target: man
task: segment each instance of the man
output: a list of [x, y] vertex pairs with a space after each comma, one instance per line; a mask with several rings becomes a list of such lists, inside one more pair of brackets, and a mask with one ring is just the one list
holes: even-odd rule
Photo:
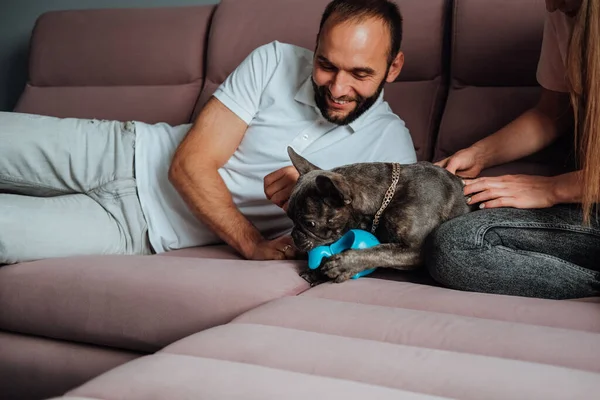
[[[288, 158], [286, 148], [290, 146], [324, 169], [352, 162], [377, 161], [415, 162], [416, 158], [411, 138], [401, 119], [392, 112], [383, 98], [383, 84], [396, 80], [404, 63], [400, 50], [402, 19], [394, 4], [386, 0], [333, 0], [323, 14], [315, 52], [274, 41], [253, 51], [214, 93], [193, 124], [171, 127], [165, 124], [125, 123], [69, 119], [54, 121], [49, 117], [12, 115], [3, 117], [8, 146], [0, 148], [0, 190], [11, 194], [0, 194], [0, 209], [10, 209], [12, 213], [0, 213], [0, 263], [11, 263], [35, 258], [81, 254], [146, 254], [221, 242], [229, 244], [247, 259], [278, 259], [296, 257], [288, 233], [292, 226], [284, 211], [285, 203], [297, 176]], [[50, 136], [41, 131], [51, 121], [57, 125]]]

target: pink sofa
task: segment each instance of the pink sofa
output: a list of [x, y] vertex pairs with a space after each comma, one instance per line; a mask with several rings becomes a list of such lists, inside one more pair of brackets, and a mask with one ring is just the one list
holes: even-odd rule
[[[0, 267], [0, 398], [37, 399], [59, 396], [75, 399], [304, 399], [308, 398], [379, 399], [593, 399], [600, 393], [600, 298], [557, 301], [462, 292], [439, 287], [424, 274], [383, 271], [355, 281], [309, 287], [296, 273], [301, 262], [245, 262], [224, 245], [178, 251], [158, 256], [91, 256], [44, 260]], [[189, 123], [220, 83], [254, 47], [275, 40], [313, 48], [320, 15], [328, 0], [222, 0], [218, 6], [49, 12], [41, 16], [34, 27], [30, 51], [30, 79], [14, 111], [73, 117]], [[404, 50], [407, 62], [397, 82], [385, 87], [386, 101], [407, 122], [420, 160], [438, 159], [496, 130], [533, 104], [539, 91], [535, 78], [544, 16], [543, 0], [398, 0], [405, 18]], [[551, 174], [568, 167], [567, 153], [560, 143], [547, 151], [523, 161], [484, 172], [490, 174], [519, 171]]]

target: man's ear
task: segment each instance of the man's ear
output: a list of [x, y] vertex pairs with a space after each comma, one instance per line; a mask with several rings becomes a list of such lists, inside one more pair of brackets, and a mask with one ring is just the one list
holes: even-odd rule
[[392, 63], [390, 67], [386, 78], [386, 82], [391, 83], [395, 81], [399, 75], [403, 67], [404, 63], [404, 55], [402, 51], [400, 51]]
[[292, 163], [301, 176], [311, 171], [320, 169], [295, 152], [292, 148], [288, 146], [287, 148], [288, 154]]
[[316, 178], [316, 184], [318, 192], [327, 204], [334, 207], [341, 207], [350, 204], [352, 201], [351, 191], [349, 185], [342, 175], [337, 174], [332, 176], [322, 175], [318, 175]]

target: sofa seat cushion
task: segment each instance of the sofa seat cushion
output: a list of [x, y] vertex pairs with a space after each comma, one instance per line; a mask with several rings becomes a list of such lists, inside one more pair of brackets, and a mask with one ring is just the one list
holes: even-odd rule
[[143, 355], [143, 354], [96, 346], [8, 333], [0, 331], [0, 399], [44, 399], [50, 396], [60, 395], [113, 368]]
[[[175, 257], [205, 258], [218, 259], [233, 259], [242, 260], [241, 256], [234, 249], [227, 245], [212, 245], [208, 246], [193, 247], [162, 253], [158, 256]], [[435, 286], [440, 286], [425, 270], [421, 270], [408, 272], [387, 268], [379, 268], [368, 276], [371, 278], [395, 281], [410, 282]], [[306, 260], [302, 261], [298, 261], [302, 267], [306, 266]]]
[[[211, 345], [215, 349], [221, 348], [222, 357], [236, 357], [264, 365], [290, 368], [294, 365], [294, 370], [354, 379], [427, 394], [465, 399], [556, 398], [592, 398], [600, 387], [600, 330], [596, 329], [562, 328], [539, 324], [496, 319], [493, 315], [465, 316], [451, 311], [437, 312], [434, 304], [440, 307], [449, 299], [438, 296], [432, 300], [428, 310], [406, 308], [400, 305], [375, 305], [303, 296], [276, 300], [250, 311], [235, 319], [234, 323], [282, 328], [303, 332], [294, 340], [289, 337], [277, 346], [274, 337], [280, 337], [283, 333], [260, 334], [271, 338], [261, 353], [256, 351], [250, 356], [230, 341], [228, 346]], [[568, 305], [590, 305], [587, 318], [598, 320], [599, 305], [595, 303], [564, 302]], [[555, 319], [571, 318], [562, 314], [568, 310], [555, 307]], [[244, 347], [251, 347], [251, 334], [244, 333]], [[181, 349], [185, 341], [171, 345], [166, 351]], [[369, 347], [372, 342], [378, 343], [379, 351]], [[550, 309], [559, 302], [549, 301], [547, 305]], [[307, 336], [309, 332], [325, 336]], [[203, 350], [197, 342], [193, 347]], [[223, 332], [216, 336], [226, 337]]]
[[204, 246], [193, 247], [170, 251], [158, 254], [156, 256], [167, 257], [180, 257], [201, 258], [220, 259], [243, 260], [240, 254], [231, 247], [227, 245], [210, 245]]
[[95, 379], [72, 391], [68, 395], [95, 399], [126, 398], [138, 399], [158, 392], [161, 398], [180, 398], [184, 395], [220, 398], [297, 398], [299, 389], [306, 398], [386, 398], [389, 392], [401, 399], [422, 396], [464, 399], [588, 399], [596, 396], [600, 387], [600, 333], [568, 329], [388, 306], [372, 305], [298, 295], [273, 301], [243, 314], [231, 323], [200, 332], [170, 345], [155, 355], [133, 361]]
[[[534, 324], [504, 321], [491, 318], [470, 317], [452, 313], [355, 303], [303, 296], [297, 296], [278, 300], [254, 309], [236, 318], [233, 322], [274, 326], [390, 343], [434, 349], [557, 366], [570, 369], [577, 369], [600, 373], [600, 333], [573, 329], [559, 328]], [[600, 306], [593, 304], [597, 311]]]
[[308, 285], [297, 273], [298, 262], [269, 262], [150, 256], [109, 256], [105, 255], [50, 259], [0, 267], [0, 330], [145, 352], [155, 351], [185, 336], [229, 321], [244, 312], [261, 304], [280, 297], [297, 294], [307, 289]]
[[552, 300], [461, 291], [428, 285], [416, 284], [407, 282], [382, 280], [366, 277], [341, 284], [325, 283], [302, 293], [301, 297], [320, 298], [345, 302], [448, 314], [476, 318], [565, 329], [600, 334], [600, 297], [569, 300]]
[[428, 396], [340, 379], [318, 376], [245, 363], [184, 355], [161, 353], [131, 362], [112, 370], [68, 393], [63, 399], [79, 400], [88, 399], [126, 399], [130, 400], [161, 399], [189, 399], [298, 400], [328, 398], [336, 398], [347, 400], [377, 399], [386, 400], [435, 400], [439, 397]]

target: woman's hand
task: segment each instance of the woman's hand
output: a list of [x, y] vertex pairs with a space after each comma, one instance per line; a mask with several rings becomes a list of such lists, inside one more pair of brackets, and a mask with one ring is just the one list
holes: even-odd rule
[[473, 178], [477, 177], [484, 167], [483, 157], [481, 155], [481, 151], [476, 147], [473, 146], [457, 152], [451, 156], [444, 159], [434, 164], [446, 169], [453, 174], [466, 178]]
[[555, 179], [550, 177], [522, 175], [508, 175], [497, 177], [485, 177], [465, 180], [464, 194], [469, 197], [467, 200], [469, 204], [479, 204], [479, 208], [487, 208], [508, 207], [528, 209], [535, 208], [546, 208], [557, 204]]

